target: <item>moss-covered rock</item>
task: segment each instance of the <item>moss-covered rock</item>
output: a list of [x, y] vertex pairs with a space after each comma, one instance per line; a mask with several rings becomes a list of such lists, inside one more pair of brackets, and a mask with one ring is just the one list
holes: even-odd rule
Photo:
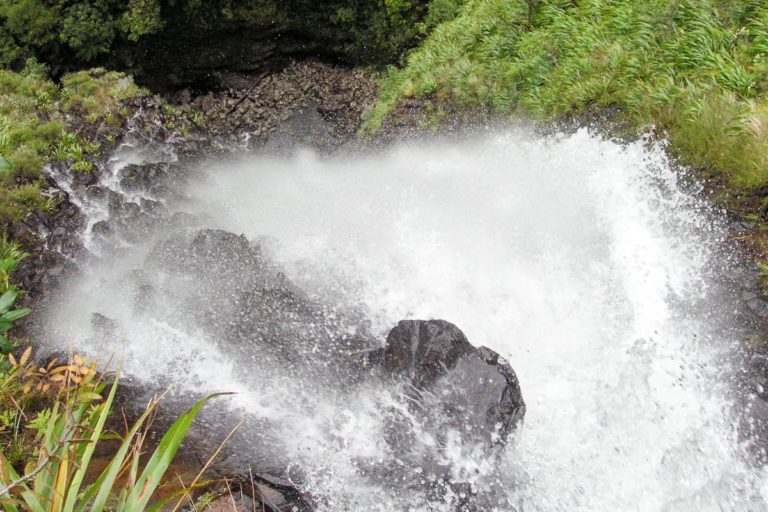
[[53, 202], [44, 190], [49, 186], [44, 175], [44, 165], [57, 162], [66, 167], [69, 172], [89, 172], [99, 152], [99, 145], [94, 134], [105, 125], [119, 125], [122, 121], [123, 102], [144, 94], [127, 75], [98, 68], [64, 75], [59, 86], [47, 77], [44, 67], [31, 59], [21, 73], [0, 69], [0, 155], [3, 164], [0, 168], [0, 235], [10, 234], [32, 213], [50, 210]]

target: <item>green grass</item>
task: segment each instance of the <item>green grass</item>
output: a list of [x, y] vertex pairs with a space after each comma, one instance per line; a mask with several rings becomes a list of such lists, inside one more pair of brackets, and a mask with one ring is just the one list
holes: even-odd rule
[[460, 107], [480, 108], [511, 116], [528, 116], [547, 120], [604, 107], [618, 107], [625, 118], [638, 128], [652, 123], [664, 130], [682, 161], [722, 174], [735, 189], [751, 189], [768, 185], [768, 5], [759, 0], [689, 0], [681, 2], [670, 0], [470, 0], [456, 11], [455, 17], [438, 25], [427, 39], [409, 55], [403, 68], [391, 68], [381, 83], [380, 99], [366, 122], [364, 130], [375, 131], [404, 98], [429, 96]]

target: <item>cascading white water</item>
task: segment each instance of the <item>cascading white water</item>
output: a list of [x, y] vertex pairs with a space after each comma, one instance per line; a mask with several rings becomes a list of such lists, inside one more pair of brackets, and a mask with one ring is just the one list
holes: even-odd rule
[[[461, 447], [447, 451], [452, 469], [479, 489], [493, 489], [494, 498], [485, 511], [767, 511], [768, 489], [763, 471], [750, 464], [738, 438], [730, 390], [723, 382], [737, 330], [728, 325], [730, 304], [713, 283], [723, 236], [716, 217], [681, 189], [661, 147], [640, 143], [621, 145], [580, 131], [574, 135], [543, 138], [512, 130], [471, 136], [462, 141], [414, 142], [377, 154], [321, 158], [308, 151], [289, 158], [258, 156], [206, 165], [207, 180], [190, 186], [190, 199], [176, 208], [197, 212], [206, 224], [261, 240], [268, 253], [311, 298], [342, 310], [363, 311], [376, 334], [383, 334], [402, 318], [446, 318], [460, 327], [473, 344], [489, 346], [508, 359], [518, 375], [529, 408], [517, 442], [493, 460]], [[125, 296], [125, 271], [137, 266], [147, 249], [140, 247], [92, 268], [50, 317], [65, 341], [81, 340], [87, 315], [95, 310], [120, 321], [125, 345], [104, 347], [84, 340], [81, 348], [95, 353], [118, 352], [127, 373], [151, 382], [162, 376], [178, 388], [200, 391], [238, 391], [232, 403], [252, 419], [267, 418], [281, 424], [277, 449], [304, 475], [302, 487], [317, 497], [321, 511], [449, 510], [446, 500], [427, 502], [409, 486], [361, 475], [360, 460], [389, 460], [381, 441], [385, 409], [402, 407], [395, 390], [372, 386], [345, 395], [279, 379], [279, 368], [260, 368], [256, 357], [246, 372], [236, 370], [238, 359], [193, 326], [183, 329], [165, 322], [161, 312], [130, 313]]]

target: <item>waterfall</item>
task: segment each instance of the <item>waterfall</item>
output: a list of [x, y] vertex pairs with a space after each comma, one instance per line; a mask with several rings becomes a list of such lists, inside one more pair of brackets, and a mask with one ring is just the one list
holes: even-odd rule
[[[486, 345], [508, 360], [517, 373], [528, 406], [525, 421], [507, 446], [492, 453], [446, 439], [439, 463], [479, 497], [475, 510], [599, 512], [629, 511], [680, 512], [768, 510], [768, 479], [747, 453], [737, 396], [730, 379], [743, 327], [736, 319], [740, 305], [722, 278], [735, 263], [727, 248], [722, 217], [696, 196], [695, 184], [671, 166], [660, 142], [617, 143], [584, 131], [543, 137], [517, 129], [470, 134], [460, 138], [404, 143], [379, 151], [322, 156], [303, 150], [290, 156], [254, 155], [205, 163], [165, 206], [171, 214], [190, 214], [189, 226], [220, 229], [243, 235], [262, 252], [276, 275], [285, 276], [314, 304], [322, 305], [324, 321], [313, 326], [322, 336], [349, 335], [380, 343], [398, 320], [443, 318], [458, 325], [474, 345]], [[45, 314], [49, 339], [107, 359], [113, 353], [129, 378], [186, 393], [236, 391], [221, 414], [203, 420], [213, 433], [230, 418], [247, 418], [230, 456], [233, 464], [258, 463], [254, 454], [314, 498], [320, 511], [449, 511], [461, 491], [447, 485], [423, 492], [437, 477], [386, 442], [392, 414], [409, 415], [401, 387], [372, 379], [355, 385], [339, 384], [310, 368], [330, 364], [321, 343], [299, 352], [291, 366], [265, 351], [256, 333], [240, 335], [193, 314], [208, 282], [175, 283], [163, 269], [148, 270], [157, 242], [170, 234], [163, 224], [146, 236], [99, 255]], [[170, 291], [150, 306], [137, 309], [134, 290], [146, 285]], [[118, 324], [118, 336], [93, 335], [91, 314], [101, 314]], [[435, 443], [436, 434], [413, 418], [408, 427], [425, 451]]]

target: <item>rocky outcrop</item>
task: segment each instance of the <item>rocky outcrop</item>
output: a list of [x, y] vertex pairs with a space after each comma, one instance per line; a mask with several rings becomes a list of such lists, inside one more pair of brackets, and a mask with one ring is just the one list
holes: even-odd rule
[[478, 456], [490, 465], [516, 429], [522, 424], [526, 408], [518, 380], [511, 366], [494, 351], [484, 347], [473, 347], [458, 327], [444, 320], [407, 320], [399, 322], [389, 333], [385, 347], [368, 353], [366, 357], [367, 367], [378, 372], [378, 379], [391, 380], [404, 391], [406, 408], [394, 408], [389, 412], [387, 442], [400, 467], [395, 475], [385, 471], [375, 474], [381, 479], [391, 478], [396, 482], [412, 478], [428, 503], [439, 502], [449, 506], [447, 510], [466, 512], [494, 508], [491, 494], [477, 489], [476, 475], [465, 473], [457, 459], [477, 460]]
[[254, 149], [282, 152], [300, 146], [307, 146], [323, 151], [329, 151], [339, 148], [353, 138], [365, 115], [372, 107], [375, 101], [376, 86], [371, 75], [361, 70], [329, 65], [314, 61], [289, 62], [283, 69], [268, 73], [248, 74], [229, 71], [220, 75], [220, 88], [201, 92], [186, 87], [170, 96], [184, 112], [198, 112], [202, 117], [201, 123], [207, 127], [215, 137]]

